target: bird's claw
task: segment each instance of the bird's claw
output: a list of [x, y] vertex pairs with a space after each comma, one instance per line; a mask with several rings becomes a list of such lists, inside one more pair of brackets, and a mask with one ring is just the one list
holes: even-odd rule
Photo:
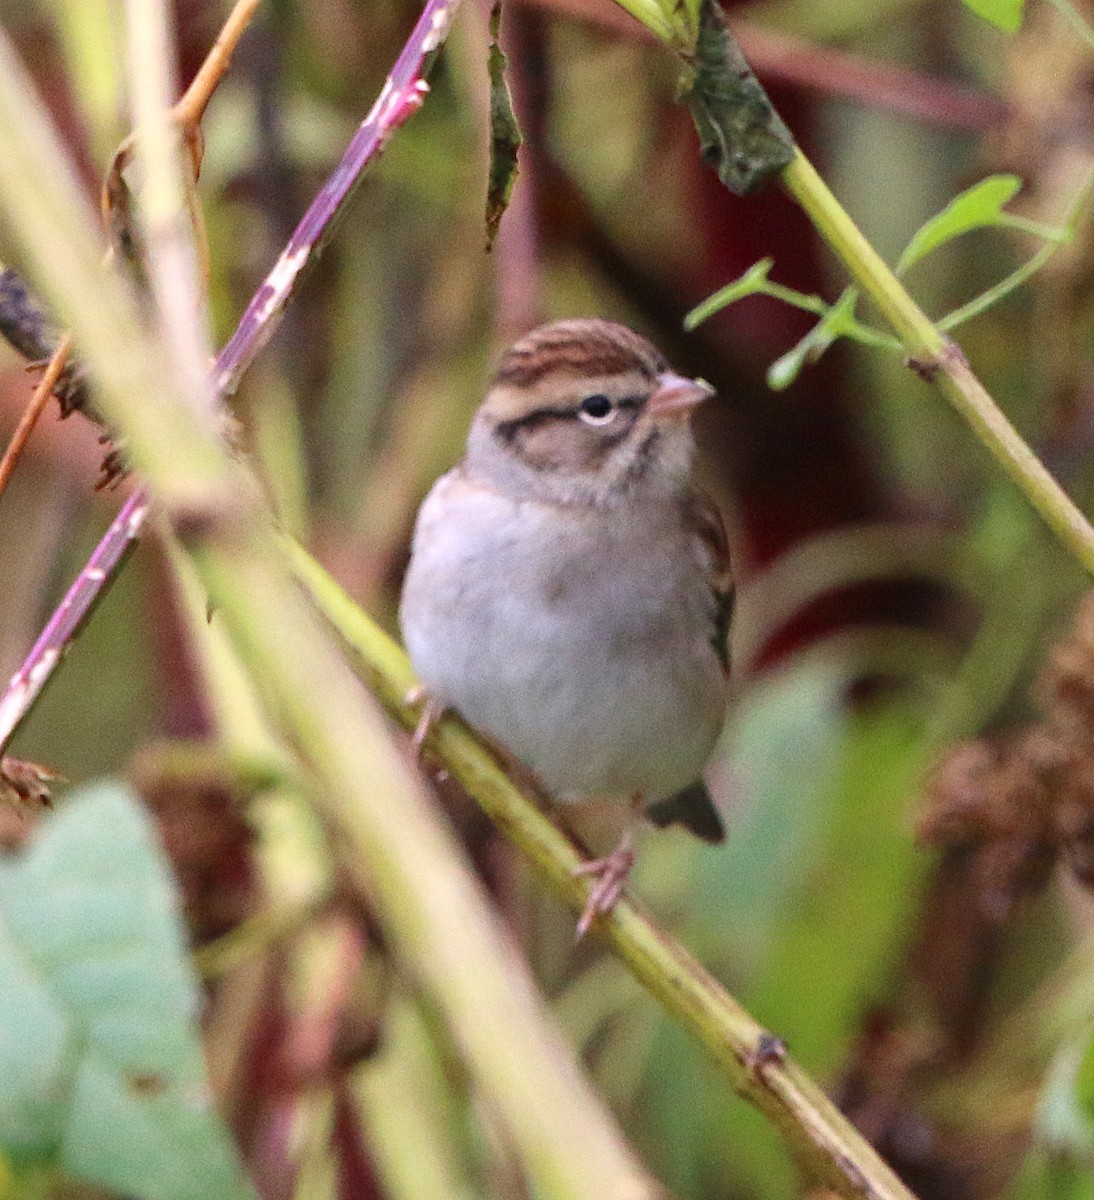
[[403, 701], [407, 707], [421, 705], [420, 715], [411, 737], [411, 744], [415, 758], [420, 758], [425, 740], [445, 712], [447, 707], [439, 700], [430, 694], [423, 685], [415, 685], [407, 693]]
[[580, 941], [586, 935], [598, 916], [610, 912], [619, 899], [636, 858], [629, 839], [625, 838], [616, 849], [607, 856], [581, 864], [572, 870], [574, 876], [595, 876], [596, 880], [589, 893], [583, 911], [576, 928], [576, 940]]

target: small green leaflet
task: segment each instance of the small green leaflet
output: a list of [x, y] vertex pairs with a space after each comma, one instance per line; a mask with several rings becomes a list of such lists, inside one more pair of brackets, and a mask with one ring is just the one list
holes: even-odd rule
[[816, 361], [840, 336], [853, 336], [856, 325], [854, 311], [859, 295], [857, 288], [847, 287], [830, 311], [791, 350], [784, 354], [767, 369], [767, 385], [774, 391], [784, 390], [794, 382], [805, 365]]
[[774, 265], [773, 258], [766, 258], [757, 262], [735, 281], [725, 286], [702, 302], [689, 312], [684, 319], [684, 328], [690, 332], [719, 311], [741, 299], [754, 294], [764, 294], [770, 271]]
[[1014, 175], [993, 175], [956, 196], [944, 209], [921, 226], [904, 251], [897, 266], [897, 273], [902, 274], [928, 254], [956, 237], [976, 229], [1007, 224], [1006, 215], [1002, 211], [1003, 207], [1012, 200], [1021, 188], [1021, 179]]
[[1016, 33], [1021, 26], [1024, 14], [1025, 0], [963, 0], [967, 7], [981, 17], [1008, 33]]

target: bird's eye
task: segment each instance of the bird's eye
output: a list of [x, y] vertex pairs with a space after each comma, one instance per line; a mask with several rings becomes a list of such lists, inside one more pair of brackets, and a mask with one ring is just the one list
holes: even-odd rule
[[578, 411], [581, 419], [592, 425], [598, 425], [605, 424], [615, 416], [615, 408], [610, 400], [606, 395], [598, 393], [585, 397], [581, 403]]

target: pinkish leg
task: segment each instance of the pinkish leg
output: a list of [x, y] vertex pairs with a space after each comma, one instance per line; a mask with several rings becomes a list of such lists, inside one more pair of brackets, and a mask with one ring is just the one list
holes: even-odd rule
[[446, 711], [446, 707], [441, 701], [429, 694], [425, 688], [419, 685], [409, 691], [405, 699], [407, 705], [422, 705], [421, 712], [411, 738], [411, 743], [415, 758], [420, 758], [423, 745], [430, 732]]
[[618, 900], [635, 861], [631, 834], [628, 830], [613, 851], [604, 857], [581, 864], [572, 871], [575, 876], [594, 876], [595, 880], [576, 928], [576, 940], [582, 939], [599, 915], [608, 913]]

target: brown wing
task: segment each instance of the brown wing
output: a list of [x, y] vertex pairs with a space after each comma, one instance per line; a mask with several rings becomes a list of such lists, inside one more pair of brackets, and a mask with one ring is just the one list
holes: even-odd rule
[[735, 589], [728, 542], [722, 517], [715, 503], [706, 493], [695, 489], [689, 495], [685, 517], [696, 536], [701, 557], [706, 570], [713, 601], [712, 615], [713, 623], [711, 642], [714, 651], [728, 676], [730, 669], [729, 635], [735, 600]]

